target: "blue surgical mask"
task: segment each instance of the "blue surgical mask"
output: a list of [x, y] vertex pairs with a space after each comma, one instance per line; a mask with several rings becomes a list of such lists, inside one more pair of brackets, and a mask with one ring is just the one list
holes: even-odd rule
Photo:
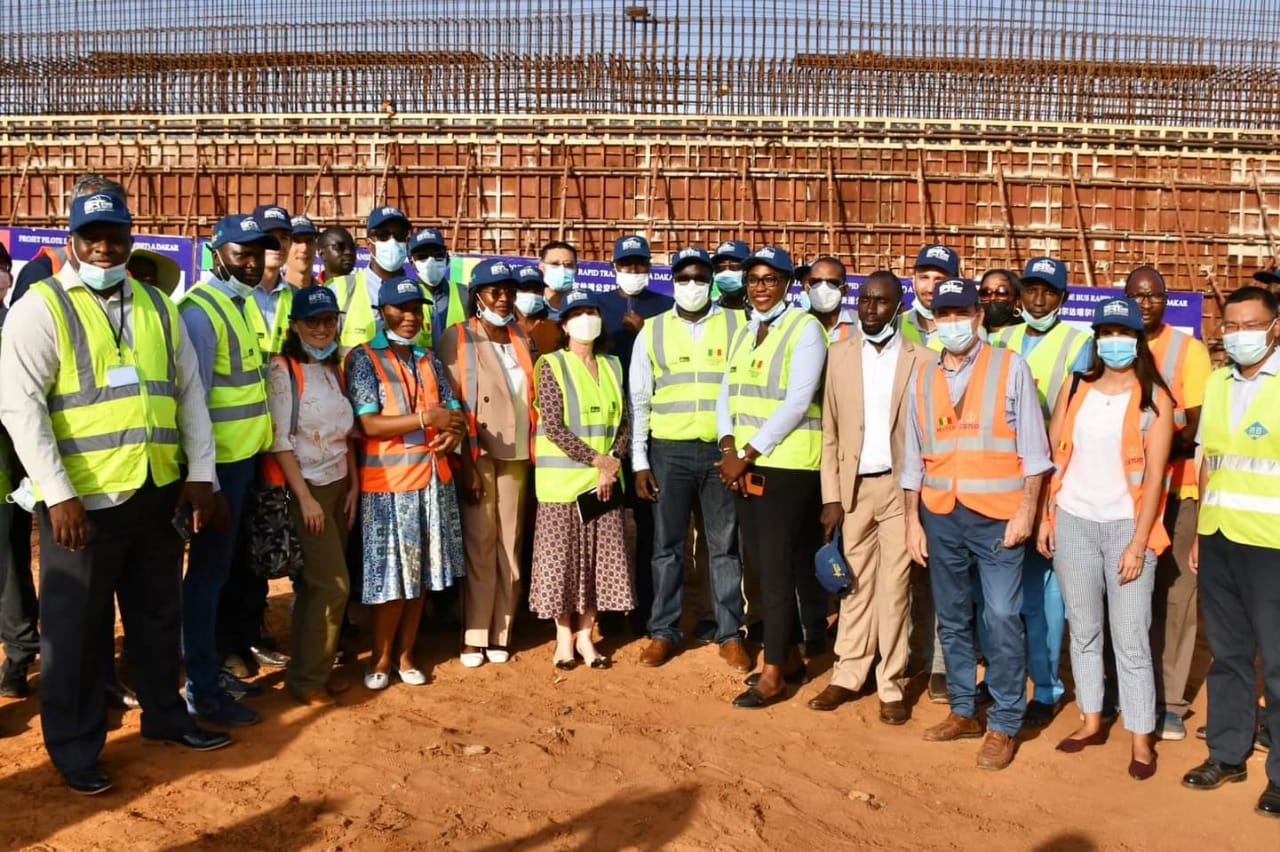
[[80, 280], [88, 287], [97, 292], [109, 290], [121, 284], [127, 277], [127, 264], [121, 264], [106, 268], [100, 267], [83, 262], [75, 252], [74, 245], [72, 245], [71, 252], [79, 264], [77, 271]]
[[315, 360], [322, 361], [330, 357], [336, 350], [338, 346], [336, 341], [330, 343], [326, 346], [322, 348], [314, 347], [304, 342], [300, 341], [303, 351]]
[[970, 320], [966, 319], [939, 321], [936, 325], [936, 332], [939, 340], [946, 350], [954, 354], [960, 354], [966, 352], [974, 342], [974, 332]]
[[753, 307], [751, 313], [752, 319], [758, 322], [763, 323], [769, 322], [779, 316], [789, 308], [785, 299], [780, 299], [774, 306], [767, 311], [762, 313]]
[[507, 325], [513, 320], [514, 316], [509, 314], [505, 316], [499, 315], [487, 308], [482, 306], [478, 312], [479, 316], [486, 321], [495, 326], [502, 327]]
[[1043, 317], [1039, 318], [1035, 318], [1028, 312], [1024, 311], [1024, 319], [1029, 327], [1039, 332], [1047, 332], [1056, 324], [1059, 310], [1055, 309]]
[[866, 332], [865, 326], [861, 327], [865, 339], [874, 344], [881, 344], [890, 339], [897, 330], [897, 326], [896, 322], [900, 306], [895, 313], [879, 332], [873, 335]]
[[384, 329], [384, 334], [391, 343], [407, 346], [413, 346], [416, 342], [416, 338], [405, 338], [397, 334], [393, 331], [389, 329]]
[[1223, 336], [1223, 342], [1224, 348], [1230, 360], [1240, 367], [1249, 367], [1261, 361], [1267, 354], [1270, 348], [1267, 339], [1269, 329], [1255, 331], [1245, 330], [1228, 333]]
[[432, 288], [437, 288], [443, 281], [448, 268], [448, 260], [433, 257], [414, 262], [414, 266], [420, 278]]
[[548, 288], [556, 292], [566, 292], [572, 289], [574, 284], [574, 269], [564, 266], [548, 265], [544, 271], [544, 282]]
[[541, 312], [545, 307], [545, 299], [541, 294], [523, 291], [516, 294], [516, 308], [522, 315], [529, 316]]
[[743, 270], [726, 270], [714, 274], [714, 282], [721, 293], [734, 293], [740, 291], [743, 287]]
[[796, 308], [803, 311], [808, 312], [812, 309], [811, 297], [807, 291], [800, 291], [794, 298], [791, 304]]
[[932, 320], [934, 317], [932, 310], [923, 304], [923, 301], [918, 298], [913, 302], [913, 309], [917, 314], [919, 316], [927, 320]]
[[397, 272], [401, 270], [407, 260], [407, 243], [393, 239], [382, 241], [375, 241], [373, 249], [373, 259], [381, 269], [387, 272]]
[[1137, 347], [1137, 339], [1125, 336], [1110, 336], [1096, 340], [1096, 346], [1098, 354], [1106, 366], [1116, 369], [1122, 369], [1129, 366], [1136, 359]]

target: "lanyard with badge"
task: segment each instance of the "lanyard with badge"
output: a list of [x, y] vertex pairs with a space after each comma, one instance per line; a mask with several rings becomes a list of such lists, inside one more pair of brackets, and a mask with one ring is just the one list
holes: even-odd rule
[[[392, 348], [392, 352], [400, 382], [405, 391], [409, 414], [417, 413], [421, 386], [417, 362], [413, 357], [412, 348], [408, 359], [402, 359]], [[405, 446], [416, 447], [426, 445], [426, 437], [423, 428], [418, 428], [404, 434], [402, 440]]]
[[137, 386], [140, 382], [136, 366], [131, 364], [125, 364], [121, 347], [122, 339], [125, 339], [125, 326], [124, 307], [125, 293], [123, 288], [120, 292], [119, 327], [117, 328], [112, 325], [107, 304], [101, 304], [105, 319], [112, 330], [115, 347], [121, 363], [115, 366], [109, 367], [107, 371], [107, 380], [109, 388], [120, 388]]

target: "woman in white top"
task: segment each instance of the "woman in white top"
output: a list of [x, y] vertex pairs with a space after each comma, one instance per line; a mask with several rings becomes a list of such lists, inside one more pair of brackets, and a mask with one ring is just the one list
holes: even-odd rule
[[1056, 747], [1070, 754], [1105, 741], [1102, 719], [1104, 673], [1103, 652], [1103, 616], [1107, 613], [1117, 667], [1119, 696], [1124, 728], [1133, 734], [1128, 774], [1140, 781], [1153, 776], [1157, 761], [1152, 745], [1156, 705], [1154, 677], [1149, 637], [1156, 558], [1170, 543], [1161, 520], [1166, 492], [1165, 472], [1173, 434], [1173, 400], [1147, 345], [1139, 307], [1133, 300], [1116, 298], [1098, 302], [1093, 322], [1095, 346], [1090, 370], [1075, 375], [1058, 398], [1049, 429], [1057, 467], [1046, 497], [1038, 535], [1038, 550], [1053, 561], [1071, 627], [1071, 662], [1083, 725]]
[[352, 437], [354, 415], [341, 381], [336, 339], [338, 308], [335, 295], [325, 287], [308, 286], [294, 293], [290, 327], [280, 355], [272, 358], [268, 375], [268, 403], [274, 431], [271, 453], [293, 498], [289, 508], [302, 545], [303, 568], [295, 583], [295, 600], [292, 613], [292, 653], [284, 682], [292, 696], [306, 705], [331, 703], [329, 679], [349, 592], [349, 578], [344, 554], [348, 532], [353, 524], [360, 495]]

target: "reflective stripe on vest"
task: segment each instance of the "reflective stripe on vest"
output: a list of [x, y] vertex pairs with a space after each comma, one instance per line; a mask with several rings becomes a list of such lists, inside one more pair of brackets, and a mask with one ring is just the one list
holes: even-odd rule
[[1012, 518], [1020, 505], [1024, 482], [1014, 431], [1009, 427], [1005, 413], [1006, 390], [1013, 353], [980, 343], [981, 349], [974, 364], [962, 400], [961, 413], [955, 412], [943, 372], [936, 359], [930, 361], [918, 372], [915, 389], [924, 471], [921, 495], [926, 507], [937, 515], [952, 512], [957, 501], [978, 513], [992, 519], [1005, 520]]
[[244, 320], [254, 338], [257, 342], [262, 362], [266, 363], [272, 355], [280, 354], [289, 326], [294, 291], [293, 287], [286, 284], [277, 297], [271, 328], [268, 328], [265, 317], [252, 295], [245, 299]]
[[652, 369], [653, 383], [649, 429], [653, 438], [664, 440], [697, 440], [713, 442], [717, 439], [715, 408], [727, 364], [729, 346], [741, 319], [722, 310], [705, 317], [701, 335], [695, 344], [687, 323], [671, 310], [647, 323], [641, 332]]
[[[479, 397], [478, 384], [478, 344], [482, 341], [478, 318], [472, 318], [471, 322], [460, 322], [456, 325], [458, 340], [458, 353], [457, 357], [460, 373], [459, 391], [468, 423], [468, 443], [473, 461], [479, 457], [478, 427], [476, 410]], [[510, 339], [518, 363], [526, 377], [525, 399], [530, 425], [530, 447], [531, 459], [535, 457], [537, 413], [534, 392], [533, 362], [528, 342], [517, 322], [508, 324]]]
[[[67, 291], [52, 277], [31, 287], [45, 300], [56, 328], [59, 351], [58, 373], [47, 398], [50, 422], [62, 463], [77, 494], [83, 496], [136, 490], [150, 478], [159, 487], [178, 480], [179, 431], [177, 424], [176, 345], [177, 307], [155, 289], [130, 278], [132, 308], [128, 333], [120, 336], [120, 344], [98, 297], [84, 286]], [[112, 388], [108, 379], [109, 370], [122, 365], [134, 366], [139, 382]]]
[[[1082, 347], [1093, 340], [1089, 335], [1076, 329], [1063, 322], [1059, 322], [1048, 331], [1025, 358], [1034, 379], [1047, 422], [1057, 401], [1069, 369], [1075, 362]], [[1001, 329], [992, 342], [993, 346], [1004, 347], [1021, 354], [1028, 327], [1025, 323]]]
[[[826, 335], [819, 322], [805, 311], [787, 309], [759, 345], [755, 346], [755, 335], [749, 326], [741, 327], [733, 339], [728, 366], [729, 408], [736, 443], [739, 448], [745, 447], [786, 398], [792, 354], [801, 332], [810, 323], [817, 325], [820, 333]], [[818, 470], [820, 466], [822, 431], [820, 406], [816, 397], [808, 406], [800, 423], [767, 454], [759, 456], [753, 464], [759, 467], [800, 470]]]
[[1253, 379], [1262, 383], [1248, 408], [1235, 426], [1230, 425], [1230, 396], [1234, 382], [1230, 366], [1214, 371], [1209, 380], [1201, 413], [1200, 432], [1206, 470], [1206, 489], [1199, 507], [1198, 532], [1203, 536], [1218, 532], [1236, 543], [1280, 550], [1280, 428], [1280, 374]]
[[[1175, 396], [1174, 425], [1176, 431], [1185, 427], [1187, 423], [1186, 409], [1181, 398], [1183, 392], [1185, 364], [1192, 346], [1196, 345], [1192, 337], [1168, 326], [1167, 333], [1149, 339], [1149, 346], [1162, 376]], [[1171, 493], [1179, 498], [1185, 490], [1188, 497], [1198, 497], [1198, 467], [1195, 457], [1170, 460], [1168, 471]]]
[[[621, 421], [623, 401], [621, 364], [613, 356], [596, 356], [598, 379], [593, 378], [581, 359], [566, 350], [559, 350], [539, 358], [539, 363], [547, 363], [561, 391], [563, 400], [562, 413], [564, 425], [596, 453], [606, 456], [611, 450]], [[539, 502], [568, 503], [575, 501], [579, 495], [594, 488], [598, 482], [598, 472], [595, 467], [575, 461], [546, 436], [544, 429], [546, 415], [543, 411], [536, 432], [535, 487]]]
[[[427, 428], [422, 446], [406, 445], [403, 435], [381, 438], [362, 437], [360, 476], [362, 492], [399, 493], [416, 491], [427, 487], [434, 473], [443, 482], [450, 482], [452, 474], [446, 458], [431, 451], [428, 446], [436, 437], [436, 429]], [[427, 411], [441, 403], [440, 391], [436, 379], [433, 357], [428, 350], [414, 364], [417, 383], [416, 407], [411, 406], [408, 386], [412, 384], [410, 371], [390, 346], [380, 349], [362, 343], [361, 348], [368, 355], [383, 390], [383, 407], [379, 413], [387, 417]]]
[[[367, 268], [355, 270], [351, 275], [331, 279], [327, 284], [337, 298], [341, 309], [338, 341], [343, 354], [373, 340], [379, 328], [377, 313], [370, 300], [366, 282], [367, 276], [374, 274]], [[416, 341], [424, 348], [431, 348], [432, 342], [430, 311], [426, 310], [423, 317], [423, 326]], [[430, 304], [430, 298], [424, 286], [419, 282], [424, 304]]]

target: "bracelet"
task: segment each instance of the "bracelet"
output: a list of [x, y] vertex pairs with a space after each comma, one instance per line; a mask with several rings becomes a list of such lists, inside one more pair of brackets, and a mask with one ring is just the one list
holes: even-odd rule
[[420, 427], [420, 429], [425, 432], [425, 426], [424, 413], [421, 411], [418, 412]]
[[730, 447], [721, 447], [720, 450], [721, 454], [737, 452], [734, 448]]

